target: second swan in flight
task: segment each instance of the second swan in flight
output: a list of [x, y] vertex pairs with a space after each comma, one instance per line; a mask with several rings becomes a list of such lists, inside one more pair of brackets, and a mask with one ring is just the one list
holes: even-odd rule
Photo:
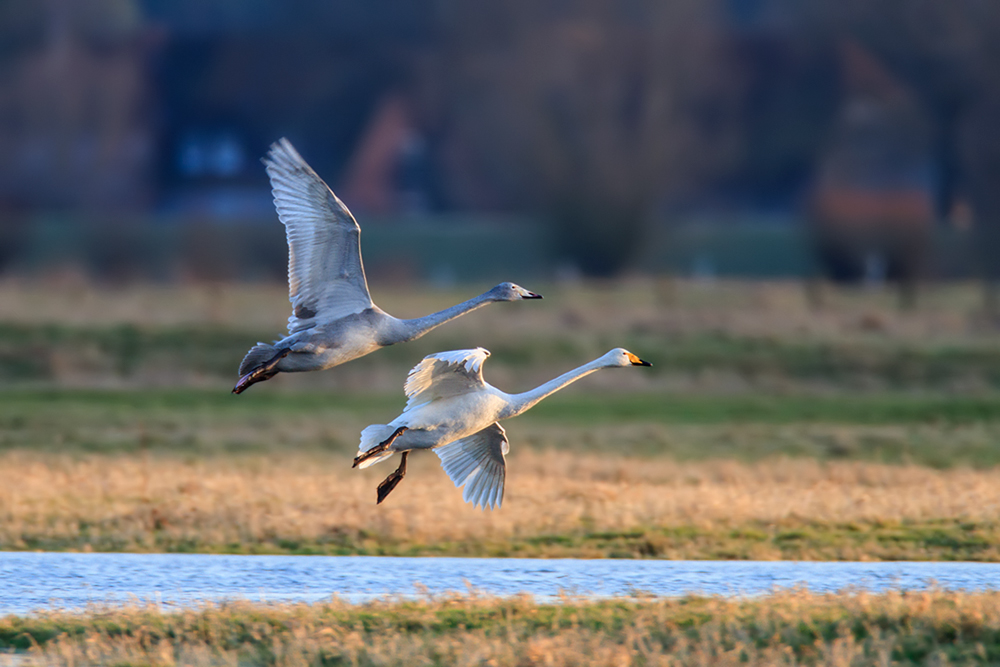
[[265, 163], [279, 219], [285, 226], [289, 252], [288, 281], [293, 313], [288, 324], [289, 335], [273, 344], [259, 343], [247, 353], [240, 366], [240, 378], [232, 393], [240, 394], [254, 383], [269, 379], [280, 372], [297, 372], [327, 369], [368, 354], [382, 347], [413, 340], [442, 324], [491, 302], [543, 298], [513, 283], [505, 282], [474, 298], [442, 311], [416, 319], [398, 319], [386, 313], [373, 303], [369, 293], [360, 251], [360, 228], [350, 211], [301, 157], [288, 140], [284, 138], [272, 145]]
[[401, 465], [378, 486], [377, 502], [381, 503], [405, 475], [408, 451], [419, 449], [431, 449], [439, 456], [443, 468], [456, 486], [464, 486], [463, 500], [485, 508], [500, 507], [503, 498], [505, 479], [505, 456], [508, 451], [508, 442], [504, 430], [498, 422], [525, 412], [546, 397], [585, 376], [603, 368], [652, 365], [625, 349], [617, 348], [532, 390], [517, 394], [508, 394], [485, 382], [482, 376], [482, 365], [491, 352], [483, 348], [436, 353], [425, 357], [409, 374], [404, 389], [408, 401], [402, 414], [389, 424], [370, 425], [362, 431], [358, 455], [354, 461], [354, 467], [366, 468], [401, 451]]

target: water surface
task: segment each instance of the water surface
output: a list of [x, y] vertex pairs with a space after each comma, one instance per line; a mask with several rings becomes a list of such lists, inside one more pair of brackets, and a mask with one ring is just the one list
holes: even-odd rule
[[528, 593], [544, 599], [566, 593], [574, 595], [614, 596], [642, 592], [668, 597], [693, 593], [716, 595], [751, 595], [769, 592], [778, 587], [804, 586], [815, 592], [832, 592], [851, 587], [876, 592], [891, 589], [918, 590], [933, 586], [957, 590], [1000, 589], [1000, 564], [939, 562], [798, 562], [536, 559], [193, 555], [187, 554], [95, 554], [0, 552], [0, 614], [22, 613], [45, 608], [79, 608], [91, 603], [120, 603], [134, 600], [159, 602], [165, 605], [194, 605], [202, 601], [232, 600], [316, 602], [335, 595], [353, 602], [389, 595], [409, 596], [474, 590], [493, 595]]

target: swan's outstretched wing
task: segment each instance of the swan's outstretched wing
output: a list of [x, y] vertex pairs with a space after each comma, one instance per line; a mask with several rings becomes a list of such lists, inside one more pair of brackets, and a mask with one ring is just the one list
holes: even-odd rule
[[268, 156], [264, 161], [270, 179], [274, 201], [280, 221], [285, 225], [289, 252], [288, 281], [293, 314], [288, 323], [289, 334], [332, 320], [372, 307], [360, 253], [360, 228], [349, 210], [301, 157], [286, 138], [271, 145]]
[[500, 508], [503, 499], [505, 480], [505, 456], [510, 448], [503, 428], [496, 422], [477, 433], [433, 450], [441, 460], [442, 467], [457, 487], [464, 486], [463, 500], [484, 508]]
[[406, 410], [437, 399], [468, 393], [482, 388], [485, 384], [482, 375], [482, 364], [490, 355], [490, 351], [481, 348], [443, 352], [427, 356], [415, 367], [409, 373], [404, 389], [408, 400]]

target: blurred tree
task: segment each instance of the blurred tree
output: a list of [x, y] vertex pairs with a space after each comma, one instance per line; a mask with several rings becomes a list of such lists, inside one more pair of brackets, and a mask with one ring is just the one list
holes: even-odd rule
[[[719, 163], [733, 150], [733, 107], [724, 78], [720, 32], [713, 24], [718, 6], [712, 0], [630, 0], [583, 0], [567, 3], [509, 0], [488, 4], [443, 0], [439, 6], [443, 37], [434, 74], [422, 83], [438, 101], [436, 123], [446, 135], [445, 159], [452, 162], [449, 173], [468, 171], [495, 187], [492, 204], [543, 211], [550, 219], [557, 251], [588, 275], [609, 275], [622, 270], [642, 244], [646, 228], [659, 205]], [[459, 178], [455, 183], [456, 193], [477, 191]]]
[[43, 3], [26, 0], [7, 0], [0, 4], [0, 151], [6, 158], [0, 165], [0, 208], [17, 209], [34, 207], [127, 210], [144, 206], [150, 198], [153, 133], [152, 88], [148, 75], [147, 59], [156, 46], [144, 29], [134, 0], [53, 0]]
[[1000, 281], [1000, 138], [995, 130], [1000, 113], [1000, 3], [977, 0], [951, 0], [947, 2], [911, 2], [907, 0], [818, 0], [837, 29], [854, 36], [879, 55], [917, 91], [933, 120], [939, 181], [938, 214], [944, 216], [961, 200], [967, 200], [975, 216], [976, 251], [986, 286], [986, 306], [992, 317], [1000, 314], [997, 286]]

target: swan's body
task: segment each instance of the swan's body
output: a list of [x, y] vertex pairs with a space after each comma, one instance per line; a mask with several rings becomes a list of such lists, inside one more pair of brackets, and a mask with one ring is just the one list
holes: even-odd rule
[[408, 401], [403, 413], [389, 424], [368, 426], [362, 433], [355, 466], [365, 468], [402, 451], [404, 457], [399, 469], [379, 487], [379, 503], [383, 500], [405, 474], [406, 455], [410, 450], [431, 449], [440, 457], [444, 469], [456, 486], [466, 485], [463, 494], [464, 501], [492, 509], [501, 505], [504, 490], [505, 464], [508, 442], [504, 430], [498, 422], [522, 414], [546, 397], [583, 377], [603, 368], [652, 365], [624, 349], [617, 348], [594, 360], [524, 393], [508, 394], [483, 381], [482, 366], [490, 352], [482, 348], [438, 353], [427, 357], [411, 370], [405, 386]]
[[492, 302], [542, 298], [512, 283], [502, 283], [486, 293], [438, 313], [415, 319], [398, 319], [386, 313], [373, 303], [369, 293], [360, 251], [360, 228], [349, 210], [299, 155], [286, 138], [271, 146], [265, 162], [279, 219], [285, 225], [289, 252], [289, 296], [294, 310], [288, 324], [289, 335], [273, 344], [259, 343], [247, 353], [240, 367], [240, 379], [233, 391], [239, 394], [254, 383], [268, 379], [279, 372], [299, 372], [327, 369], [368, 354], [382, 347], [413, 340], [442, 324]]

